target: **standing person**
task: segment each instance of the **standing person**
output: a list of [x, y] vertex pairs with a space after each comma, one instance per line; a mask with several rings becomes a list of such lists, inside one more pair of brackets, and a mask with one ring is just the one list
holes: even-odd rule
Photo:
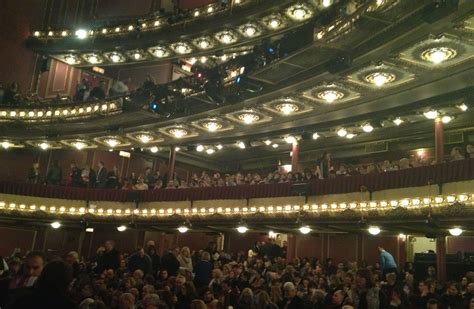
[[36, 184], [40, 183], [40, 174], [39, 163], [34, 163], [31, 169], [29, 170], [28, 175], [28, 182], [31, 183]]
[[111, 269], [115, 270], [119, 268], [120, 264], [120, 257], [119, 253], [115, 248], [115, 242], [111, 240], [109, 240], [104, 243], [105, 250], [101, 256], [100, 257], [98, 262], [97, 271], [99, 273], [103, 272], [105, 270]]
[[99, 188], [106, 188], [107, 184], [108, 176], [107, 170], [104, 166], [104, 162], [103, 161], [99, 161], [98, 165], [98, 169], [96, 177], [96, 187]]
[[138, 269], [142, 271], [145, 275], [148, 274], [152, 274], [152, 261], [150, 257], [146, 254], [144, 248], [140, 247], [138, 247], [136, 253], [130, 256], [128, 264], [128, 267], [131, 273]]
[[210, 256], [209, 252], [204, 251], [201, 256], [201, 260], [200, 261], [196, 263], [195, 270], [195, 279], [194, 277], [195, 284], [197, 288], [208, 286], [211, 280], [212, 274], [213, 265], [210, 261]]
[[150, 189], [154, 188], [156, 181], [155, 177], [154, 176], [150, 167], [147, 167], [145, 170], [144, 181], [148, 186], [149, 190]]
[[89, 97], [93, 99], [102, 100], [106, 98], [106, 85], [105, 81], [100, 81], [98, 85], [93, 88], [90, 93]]
[[116, 96], [122, 96], [126, 95], [130, 93], [129, 86], [131, 83], [131, 78], [127, 78], [122, 81], [119, 80], [115, 81], [109, 91], [109, 96], [113, 97]]
[[117, 189], [119, 186], [119, 174], [118, 169], [115, 165], [112, 170], [108, 173], [107, 178], [107, 188]]
[[319, 157], [318, 164], [319, 170], [321, 174], [320, 175], [323, 179], [327, 179], [329, 176], [329, 171], [331, 167], [331, 154], [325, 151], [320, 158]]
[[385, 275], [389, 273], [393, 273], [397, 274], [398, 273], [397, 269], [397, 265], [392, 255], [383, 248], [383, 247], [379, 246], [378, 249], [380, 253], [380, 266], [382, 271], [383, 277], [383, 279], [385, 279]]
[[356, 282], [355, 289], [350, 291], [351, 298], [354, 302], [354, 308], [375, 309], [386, 308], [386, 297], [382, 292], [379, 287], [377, 287], [373, 279], [372, 273], [367, 269], [359, 269], [356, 274]]
[[176, 247], [172, 250], [170, 250], [162, 256], [161, 263], [161, 265], [162, 269], [166, 270], [169, 276], [176, 276], [180, 266], [180, 264], [177, 258], [180, 252], [180, 247]]
[[189, 247], [185, 247], [187, 246], [181, 248], [180, 254], [177, 258], [180, 264], [180, 268], [184, 268], [185, 269], [192, 273], [193, 271], [193, 265], [190, 251]]
[[57, 160], [55, 160], [50, 168], [47, 173], [46, 180], [48, 184], [55, 185], [60, 185], [62, 180], [63, 173], [61, 168]]
[[148, 241], [147, 244], [146, 249], [146, 253], [149, 257], [150, 256], [152, 263], [153, 274], [156, 274], [159, 269], [161, 265], [161, 258], [156, 250], [155, 244], [154, 241]]
[[13, 278], [9, 285], [9, 289], [14, 289], [24, 287], [31, 287], [42, 273], [44, 266], [44, 255], [40, 252], [36, 251], [32, 251], [26, 256], [24, 265], [21, 271], [18, 275]]
[[79, 187], [83, 186], [82, 175], [81, 177], [82, 172], [80, 168], [79, 169], [73, 161], [70, 166], [71, 169], [69, 177], [69, 184], [74, 187]]

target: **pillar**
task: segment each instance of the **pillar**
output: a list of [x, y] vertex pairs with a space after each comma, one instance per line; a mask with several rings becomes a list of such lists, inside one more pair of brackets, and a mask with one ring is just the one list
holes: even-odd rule
[[446, 280], [446, 273], [447, 275], [446, 266], [446, 237], [444, 236], [438, 236], [436, 239], [436, 260], [437, 278], [439, 282], [445, 282]]
[[169, 159], [168, 164], [168, 181], [174, 179], [174, 171], [176, 155], [176, 151], [174, 146], [171, 146], [170, 151]]
[[439, 117], [435, 119], [435, 158], [436, 164], [440, 164], [443, 163], [444, 155], [444, 151], [443, 130], [443, 124], [440, 117], [439, 119]]
[[292, 262], [296, 256], [296, 236], [292, 234], [288, 234], [287, 239], [287, 257], [286, 255], [287, 262]]
[[293, 174], [297, 172], [298, 170], [298, 166], [299, 148], [299, 144], [296, 142], [292, 144], [292, 151], [291, 164], [292, 168], [291, 170]]

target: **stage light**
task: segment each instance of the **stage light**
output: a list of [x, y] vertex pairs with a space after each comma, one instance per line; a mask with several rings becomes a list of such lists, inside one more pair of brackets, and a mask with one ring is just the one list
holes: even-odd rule
[[123, 231], [127, 230], [127, 226], [123, 225], [119, 226], [118, 225], [117, 230], [120, 232], [125, 232]]
[[246, 226], [242, 225], [241, 225], [237, 227], [237, 231], [242, 234], [247, 232], [248, 230], [248, 228]]
[[438, 112], [435, 110], [430, 110], [426, 112], [424, 112], [424, 116], [428, 119], [434, 119], [438, 117]]
[[150, 148], [150, 151], [153, 153], [157, 153], [159, 150], [160, 149], [156, 146], [154, 146]]
[[460, 236], [463, 232], [463, 230], [462, 229], [458, 227], [453, 227], [455, 228], [452, 228], [448, 230], [451, 235], [454, 236]]
[[337, 135], [341, 137], [345, 137], [347, 134], [347, 130], [343, 129], [345, 128], [341, 128], [337, 131]]
[[189, 229], [187, 226], [183, 225], [181, 226], [180, 226], [176, 229], [181, 233], [186, 233]]
[[88, 31], [84, 29], [79, 29], [77, 30], [76, 30], [75, 34], [78, 39], [83, 39], [87, 38], [88, 34]]
[[196, 151], [200, 152], [204, 151], [204, 146], [202, 145], [197, 145], [196, 147]]
[[399, 117], [397, 117], [397, 118], [393, 120], [393, 123], [398, 126], [402, 124], [404, 121]]
[[446, 124], [452, 121], [453, 117], [452, 117], [448, 115], [444, 115], [441, 119], [441, 121], [445, 124]]
[[372, 235], [374, 235], [374, 236], [379, 234], [381, 231], [381, 229], [377, 226], [372, 226], [368, 228], [368, 232]]
[[308, 226], [303, 226], [299, 228], [299, 231], [303, 234], [309, 234], [311, 232], [311, 228]]
[[362, 130], [367, 133], [369, 133], [373, 131], [374, 129], [374, 127], [369, 123], [367, 123], [362, 126]]
[[61, 226], [60, 222], [54, 221], [56, 222], [53, 222], [50, 224], [52, 228], [57, 229], [61, 227]]

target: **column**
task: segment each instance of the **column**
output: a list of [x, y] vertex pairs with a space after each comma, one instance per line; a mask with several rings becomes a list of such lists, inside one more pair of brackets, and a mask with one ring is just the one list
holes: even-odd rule
[[299, 144], [296, 142], [292, 144], [292, 153], [291, 162], [292, 170], [291, 170], [293, 174], [297, 172], [298, 170], [298, 166], [299, 148]]
[[287, 257], [286, 255], [287, 262], [292, 262], [296, 256], [296, 236], [292, 234], [288, 234], [287, 237]]
[[172, 145], [170, 149], [170, 152], [168, 166], [168, 181], [174, 179], [174, 169], [175, 165], [176, 153], [175, 146]]
[[437, 278], [439, 282], [445, 282], [446, 280], [446, 273], [447, 275], [446, 266], [446, 237], [444, 236], [438, 236], [436, 239], [436, 264]]
[[440, 117], [439, 117], [435, 119], [435, 158], [436, 164], [440, 164], [443, 162], [444, 156], [444, 151], [443, 130], [443, 124]]

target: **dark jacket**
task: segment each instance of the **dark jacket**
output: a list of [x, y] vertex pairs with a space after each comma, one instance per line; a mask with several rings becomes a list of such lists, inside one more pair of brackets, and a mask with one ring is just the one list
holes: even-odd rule
[[63, 309], [67, 308], [74, 309], [79, 307], [74, 302], [64, 295], [57, 293], [46, 292], [35, 287], [26, 289], [17, 295], [7, 307], [9, 309], [24, 309], [28, 308], [43, 309]]
[[105, 188], [107, 185], [108, 176], [107, 169], [104, 167], [97, 171], [96, 182], [96, 187], [99, 188]]
[[152, 261], [150, 257], [146, 254], [142, 257], [141, 257], [136, 253], [129, 257], [128, 267], [131, 273], [138, 269], [142, 270], [145, 275], [148, 274], [152, 274]]
[[165, 270], [167, 270], [169, 276], [176, 276], [178, 269], [179, 271], [180, 264], [176, 257], [170, 252], [168, 252], [162, 257], [161, 262], [161, 268]]
[[205, 286], [209, 285], [209, 284], [211, 280], [213, 265], [208, 261], [201, 260], [196, 264], [194, 268], [195, 274], [195, 278], [194, 278], [196, 286], [198, 287]]
[[104, 270], [111, 269], [115, 270], [119, 268], [120, 264], [120, 258], [119, 253], [117, 250], [113, 249], [111, 251], [107, 251], [103, 253], [98, 262], [97, 271], [99, 273], [103, 272]]

